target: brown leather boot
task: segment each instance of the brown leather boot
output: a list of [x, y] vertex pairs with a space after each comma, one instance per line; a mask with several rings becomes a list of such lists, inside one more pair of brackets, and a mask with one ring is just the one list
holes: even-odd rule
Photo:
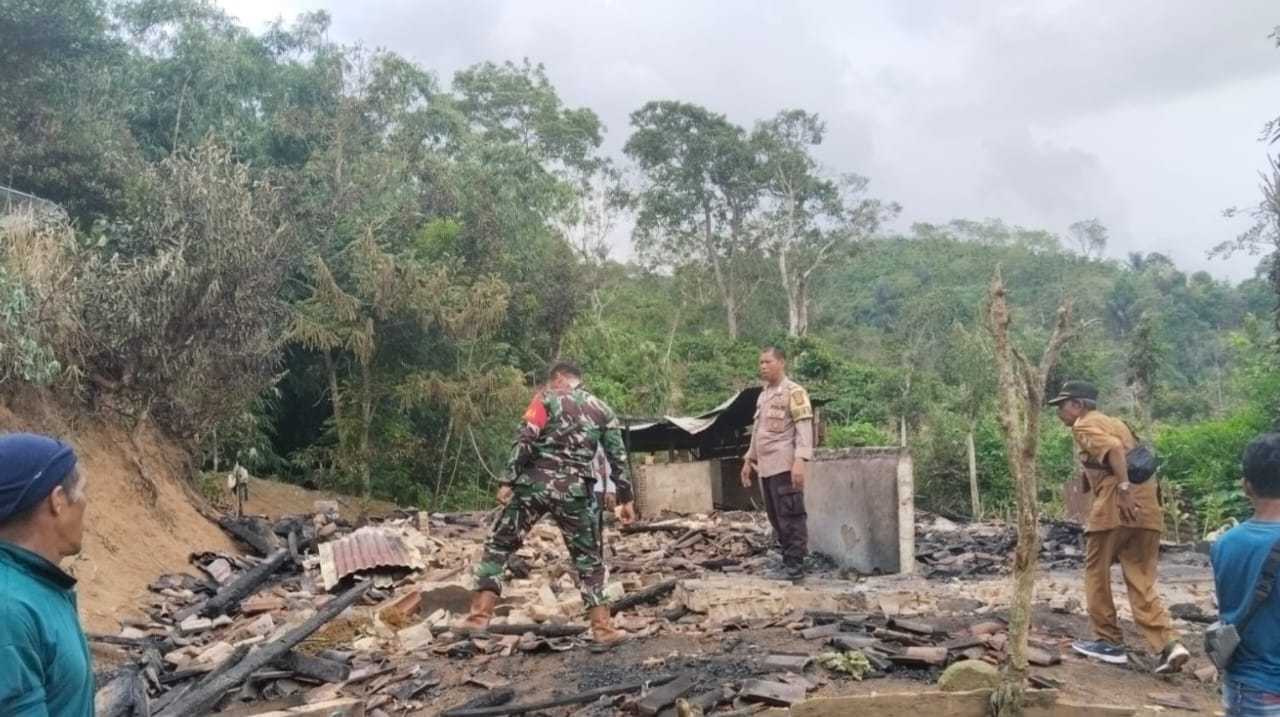
[[460, 635], [471, 635], [485, 633], [494, 614], [497, 598], [495, 593], [485, 590], [473, 591], [468, 616], [454, 623], [451, 630]]
[[631, 637], [627, 632], [614, 626], [608, 606], [597, 606], [589, 609], [588, 613], [592, 635], [594, 642], [593, 648], [599, 651], [608, 650], [627, 641]]

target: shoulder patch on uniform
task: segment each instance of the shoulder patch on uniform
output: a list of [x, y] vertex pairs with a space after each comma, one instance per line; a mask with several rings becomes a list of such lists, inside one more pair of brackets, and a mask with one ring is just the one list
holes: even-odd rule
[[545, 427], [548, 421], [548, 413], [543, 400], [543, 396], [540, 392], [532, 400], [523, 416], [523, 421], [535, 427], [539, 430]]
[[805, 389], [799, 386], [793, 386], [790, 392], [790, 413], [793, 421], [805, 420], [813, 418], [813, 412], [810, 400]]

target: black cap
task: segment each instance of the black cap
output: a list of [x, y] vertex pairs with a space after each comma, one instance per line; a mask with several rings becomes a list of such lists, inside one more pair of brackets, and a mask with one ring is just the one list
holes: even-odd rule
[[1096, 387], [1089, 382], [1081, 380], [1072, 380], [1064, 383], [1058, 395], [1052, 398], [1048, 401], [1048, 405], [1055, 406], [1069, 400], [1078, 399], [1096, 401], [1098, 397], [1098, 391]]

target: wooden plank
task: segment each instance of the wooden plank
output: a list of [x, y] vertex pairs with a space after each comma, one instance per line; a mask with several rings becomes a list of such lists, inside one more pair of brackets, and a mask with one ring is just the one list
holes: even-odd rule
[[305, 693], [300, 692], [283, 698], [252, 704], [242, 707], [224, 710], [217, 713], [217, 717], [250, 717], [274, 710], [279, 711], [289, 708], [307, 705]]
[[224, 663], [225, 672], [216, 672], [177, 701], [170, 703], [164, 711], [156, 713], [156, 717], [196, 717], [207, 713], [223, 696], [227, 691], [241, 684], [262, 667], [272, 662], [296, 646], [325, 624], [363, 597], [372, 586], [372, 581], [365, 581], [357, 584], [342, 595], [325, 603], [314, 616], [289, 632], [277, 641], [260, 647], [252, 656], [231, 659]]
[[685, 675], [652, 691], [636, 703], [636, 709], [640, 714], [650, 717], [657, 714], [665, 708], [671, 705], [679, 698], [692, 691], [694, 687], [694, 682], [689, 676]]
[[1200, 711], [1196, 703], [1184, 694], [1167, 692], [1152, 692], [1147, 694], [1147, 699], [1153, 704], [1158, 706], [1197, 712]]
[[1109, 705], [1083, 704], [1065, 701], [1060, 701], [1053, 704], [1039, 706], [1023, 707], [1023, 717], [1131, 717], [1137, 713], [1137, 709], [1133, 707]]
[[326, 702], [290, 708], [253, 713], [245, 717], [365, 717], [364, 701], [360, 699], [340, 699]]
[[[992, 691], [985, 689], [965, 692], [921, 692], [859, 695], [809, 700], [790, 706], [791, 717], [841, 717], [858, 714], [876, 715], [880, 717], [918, 717], [923, 714], [932, 717], [987, 717]], [[1100, 705], [1084, 705], [1056, 701], [1057, 691], [1032, 689], [1024, 692], [1023, 717], [1127, 717], [1135, 714], [1136, 708]]]
[[615, 615], [622, 611], [646, 604], [658, 601], [673, 592], [678, 582], [674, 579], [669, 579], [658, 583], [650, 587], [625, 596], [610, 605], [610, 614]]
[[749, 679], [744, 681], [738, 697], [746, 701], [759, 702], [774, 706], [786, 707], [794, 705], [804, 700], [806, 692], [804, 686], [754, 679]]
[[189, 607], [177, 613], [174, 618], [180, 622], [184, 621], [193, 616], [211, 618], [225, 613], [233, 605], [238, 605], [241, 600], [247, 597], [279, 570], [291, 556], [287, 548], [275, 551], [268, 558], [245, 573], [239, 578], [221, 589], [205, 603]]

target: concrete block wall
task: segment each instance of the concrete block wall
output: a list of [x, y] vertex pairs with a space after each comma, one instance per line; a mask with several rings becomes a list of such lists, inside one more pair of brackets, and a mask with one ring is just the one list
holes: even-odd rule
[[808, 519], [810, 550], [831, 556], [842, 567], [862, 573], [912, 573], [914, 569], [914, 499], [911, 455], [905, 448], [855, 448], [851, 449], [817, 451], [805, 484], [805, 502]]
[[639, 467], [636, 502], [639, 515], [646, 518], [657, 518], [663, 511], [681, 514], [710, 513], [713, 509], [713, 479], [718, 477], [719, 465], [712, 461], [698, 461], [657, 464], [646, 464]]

